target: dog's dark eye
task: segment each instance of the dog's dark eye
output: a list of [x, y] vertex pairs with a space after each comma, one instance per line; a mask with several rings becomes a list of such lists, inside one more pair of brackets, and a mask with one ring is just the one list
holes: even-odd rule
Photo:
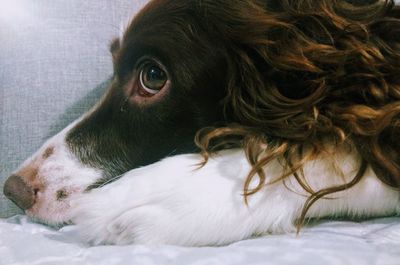
[[148, 63], [144, 64], [140, 72], [140, 85], [143, 90], [148, 93], [152, 95], [154, 95], [161, 91], [160, 90], [164, 88], [168, 80], [168, 77], [166, 73], [161, 67], [154, 63]]

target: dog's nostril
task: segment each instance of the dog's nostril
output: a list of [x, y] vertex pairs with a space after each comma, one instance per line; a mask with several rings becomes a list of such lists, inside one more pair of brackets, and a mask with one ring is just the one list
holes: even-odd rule
[[4, 185], [3, 191], [4, 195], [12, 201], [23, 210], [26, 210], [32, 207], [35, 201], [35, 192], [33, 188], [24, 181], [22, 177], [15, 175], [11, 175], [6, 181]]

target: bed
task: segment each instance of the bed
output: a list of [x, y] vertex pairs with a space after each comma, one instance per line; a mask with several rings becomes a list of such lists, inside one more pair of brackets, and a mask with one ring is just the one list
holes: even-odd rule
[[303, 229], [300, 234], [270, 235], [243, 241], [220, 247], [208, 247], [194, 248], [163, 245], [157, 246], [136, 245], [120, 246], [89, 246], [81, 242], [74, 226], [67, 226], [57, 230], [46, 226], [31, 222], [26, 216], [19, 215], [11, 218], [0, 220], [0, 264], [9, 265], [39, 265], [62, 264], [75, 265], [86, 264], [101, 265], [126, 264], [155, 265], [172, 264], [197, 265], [244, 264], [249, 265], [258, 264], [283, 265], [287, 264], [328, 265], [334, 264], [359, 265], [367, 264], [382, 265], [400, 265], [400, 217], [382, 218], [359, 222], [335, 221], [321, 221]]
[[[0, 3], [0, 120], [0, 191], [7, 176], [49, 137], [59, 131], [91, 106], [103, 93], [112, 72], [111, 57], [108, 51], [108, 46], [113, 37], [118, 35], [121, 25], [144, 4], [145, 0], [123, 0], [119, 1], [93, 0], [82, 1], [78, 0], [15, 0]], [[57, 229], [34, 223], [0, 193], [0, 265], [89, 264], [101, 265], [124, 264], [181, 264], [185, 265], [222, 264], [308, 264], [353, 264], [358, 265], [365, 264], [400, 265], [400, 217], [389, 217], [358, 222], [338, 221], [318, 221], [304, 228], [300, 234], [268, 235], [220, 247], [189, 248], [172, 246], [145, 246], [141, 245], [119, 246], [86, 246], [79, 238], [73, 225]]]

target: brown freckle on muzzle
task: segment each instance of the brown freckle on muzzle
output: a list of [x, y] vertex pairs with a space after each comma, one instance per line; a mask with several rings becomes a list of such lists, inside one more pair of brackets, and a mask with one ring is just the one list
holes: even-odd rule
[[51, 156], [54, 152], [54, 147], [48, 147], [44, 152], [42, 156], [43, 159], [46, 159]]
[[68, 192], [67, 194], [66, 190], [62, 189], [60, 190], [58, 190], [56, 194], [56, 197], [57, 201], [60, 201], [68, 197]]

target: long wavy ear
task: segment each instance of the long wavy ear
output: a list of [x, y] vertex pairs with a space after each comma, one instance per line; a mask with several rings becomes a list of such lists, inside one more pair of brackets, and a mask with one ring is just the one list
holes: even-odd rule
[[[204, 143], [208, 143], [217, 137], [239, 134], [239, 139], [254, 150], [258, 150], [257, 145], [267, 137], [267, 153], [274, 154], [273, 150], [280, 150], [277, 154], [284, 154], [293, 172], [324, 149], [324, 145], [350, 144], [358, 150], [363, 161], [371, 165], [381, 180], [394, 187], [400, 188], [400, 147], [396, 138], [400, 131], [400, 34], [400, 12], [392, 0], [373, 0], [369, 1], [347, 0], [310, 0], [294, 1], [290, 0], [246, 1], [232, 0], [230, 5], [223, 9], [216, 7], [222, 4], [222, 0], [201, 0], [205, 17], [211, 32], [214, 30], [227, 46], [229, 63], [228, 92], [225, 101], [227, 112], [244, 128], [219, 128], [206, 134]], [[249, 158], [260, 169], [263, 164], [257, 152], [248, 152]], [[312, 152], [303, 153], [311, 148]], [[242, 141], [243, 137], [250, 140]]]
[[[205, 15], [209, 17], [209, 24], [219, 35], [217, 39], [223, 38], [228, 47], [229, 61], [228, 92], [225, 102], [227, 113], [233, 116], [236, 121], [243, 125], [256, 128], [268, 135], [288, 139], [305, 139], [304, 135], [310, 135], [313, 129], [312, 125], [315, 115], [313, 107], [321, 94], [323, 88], [322, 81], [316, 78], [322, 70], [308, 58], [305, 56], [305, 52], [311, 53], [311, 49], [304, 35], [299, 35], [300, 31], [290, 20], [289, 16], [283, 19], [277, 14], [275, 9], [283, 8], [278, 0], [270, 7], [260, 6], [250, 1], [237, 1], [223, 9], [217, 8], [219, 0], [209, 1], [203, 0], [203, 6], [207, 5]], [[300, 117], [300, 113], [303, 117], [306, 111], [309, 117], [306, 121]], [[317, 27], [319, 21], [315, 21], [312, 26]], [[293, 126], [288, 126], [287, 121], [291, 122]], [[211, 21], [215, 18], [219, 21]], [[305, 50], [308, 46], [309, 50]]]

